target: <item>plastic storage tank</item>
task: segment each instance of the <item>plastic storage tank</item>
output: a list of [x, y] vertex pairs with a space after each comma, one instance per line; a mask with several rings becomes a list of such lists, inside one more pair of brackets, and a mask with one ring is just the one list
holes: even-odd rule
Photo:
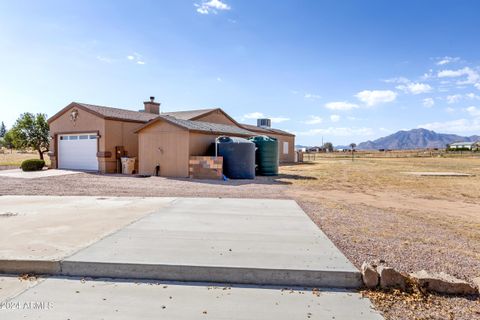
[[279, 163], [278, 140], [274, 138], [266, 136], [258, 136], [248, 139], [256, 144], [256, 156], [257, 174], [264, 176], [271, 176], [278, 175]]
[[233, 179], [255, 179], [255, 144], [252, 142], [246, 139], [235, 137], [218, 137], [218, 155], [223, 157], [223, 174], [227, 177]]

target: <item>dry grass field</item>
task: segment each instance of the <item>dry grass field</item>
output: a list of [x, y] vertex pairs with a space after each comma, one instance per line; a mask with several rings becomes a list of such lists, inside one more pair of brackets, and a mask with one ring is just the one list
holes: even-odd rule
[[[443, 271], [469, 281], [480, 274], [480, 158], [365, 158], [352, 160], [328, 157], [309, 163], [282, 167], [282, 182], [292, 184], [286, 193], [298, 201], [305, 210], [358, 268], [364, 260], [384, 260], [390, 265], [404, 272], [411, 272], [423, 269], [439, 272]], [[480, 301], [476, 298], [411, 295], [404, 296], [398, 293], [381, 294], [366, 291], [377, 307], [385, 313], [387, 319], [480, 319]], [[434, 176], [419, 176], [408, 174], [410, 172], [455, 172], [472, 174], [468, 177]]]
[[[38, 159], [39, 157], [38, 153], [33, 151], [25, 151], [23, 152], [16, 150], [0, 149], [0, 167], [19, 167], [22, 161], [29, 159]], [[49, 159], [47, 154], [44, 154], [46, 164], [49, 165]]]
[[[407, 271], [412, 271], [416, 269], [413, 262], [410, 268], [405, 262], [412, 260], [419, 261], [426, 260], [419, 256], [412, 257], [415, 247], [432, 245], [433, 250], [445, 253], [441, 265], [436, 268], [453, 273], [464, 278], [480, 276], [480, 158], [467, 158], [404, 158], [400, 159], [358, 159], [354, 161], [342, 159], [324, 159], [309, 163], [282, 167], [281, 181], [292, 184], [287, 193], [304, 205], [313, 208], [333, 208], [332, 215], [320, 212], [311, 216], [325, 229], [332, 228], [332, 236], [336, 238], [343, 234], [350, 232], [349, 239], [351, 243], [367, 241], [378, 244], [381, 239], [405, 249], [405, 255], [397, 255], [397, 264]], [[437, 176], [420, 176], [407, 174], [413, 172], [454, 172], [472, 174], [467, 177]], [[457, 255], [463, 261], [448, 259], [453, 255]], [[384, 255], [388, 255], [392, 248], [385, 248]], [[446, 240], [447, 235], [451, 237], [452, 242]], [[470, 265], [464, 263], [471, 258]], [[365, 249], [358, 248], [361, 253]]]

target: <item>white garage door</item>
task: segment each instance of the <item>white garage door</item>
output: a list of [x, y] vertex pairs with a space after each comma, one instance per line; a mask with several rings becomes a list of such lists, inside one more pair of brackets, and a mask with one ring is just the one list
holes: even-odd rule
[[59, 135], [58, 140], [58, 168], [63, 169], [94, 170], [98, 172], [97, 149], [97, 134], [93, 133], [86, 133], [84, 134], [77, 134]]

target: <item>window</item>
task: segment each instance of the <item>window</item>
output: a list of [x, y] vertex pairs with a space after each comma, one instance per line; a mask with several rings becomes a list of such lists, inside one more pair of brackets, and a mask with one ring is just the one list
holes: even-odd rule
[[85, 140], [89, 138], [89, 136], [87, 135], [83, 135], [79, 136], [80, 141], [81, 140]]
[[89, 139], [97, 139], [97, 136], [95, 135], [89, 135]]
[[283, 154], [288, 154], [289, 152], [289, 143], [287, 142], [283, 142]]
[[69, 138], [65, 136], [60, 136], [60, 140], [66, 140]]
[[78, 140], [78, 136], [69, 136], [69, 140]]

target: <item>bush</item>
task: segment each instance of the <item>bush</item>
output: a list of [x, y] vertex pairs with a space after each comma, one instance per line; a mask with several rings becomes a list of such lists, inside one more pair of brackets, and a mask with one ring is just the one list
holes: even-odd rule
[[30, 159], [23, 161], [21, 165], [21, 169], [24, 171], [38, 171], [42, 170], [45, 165], [45, 161], [40, 159]]

